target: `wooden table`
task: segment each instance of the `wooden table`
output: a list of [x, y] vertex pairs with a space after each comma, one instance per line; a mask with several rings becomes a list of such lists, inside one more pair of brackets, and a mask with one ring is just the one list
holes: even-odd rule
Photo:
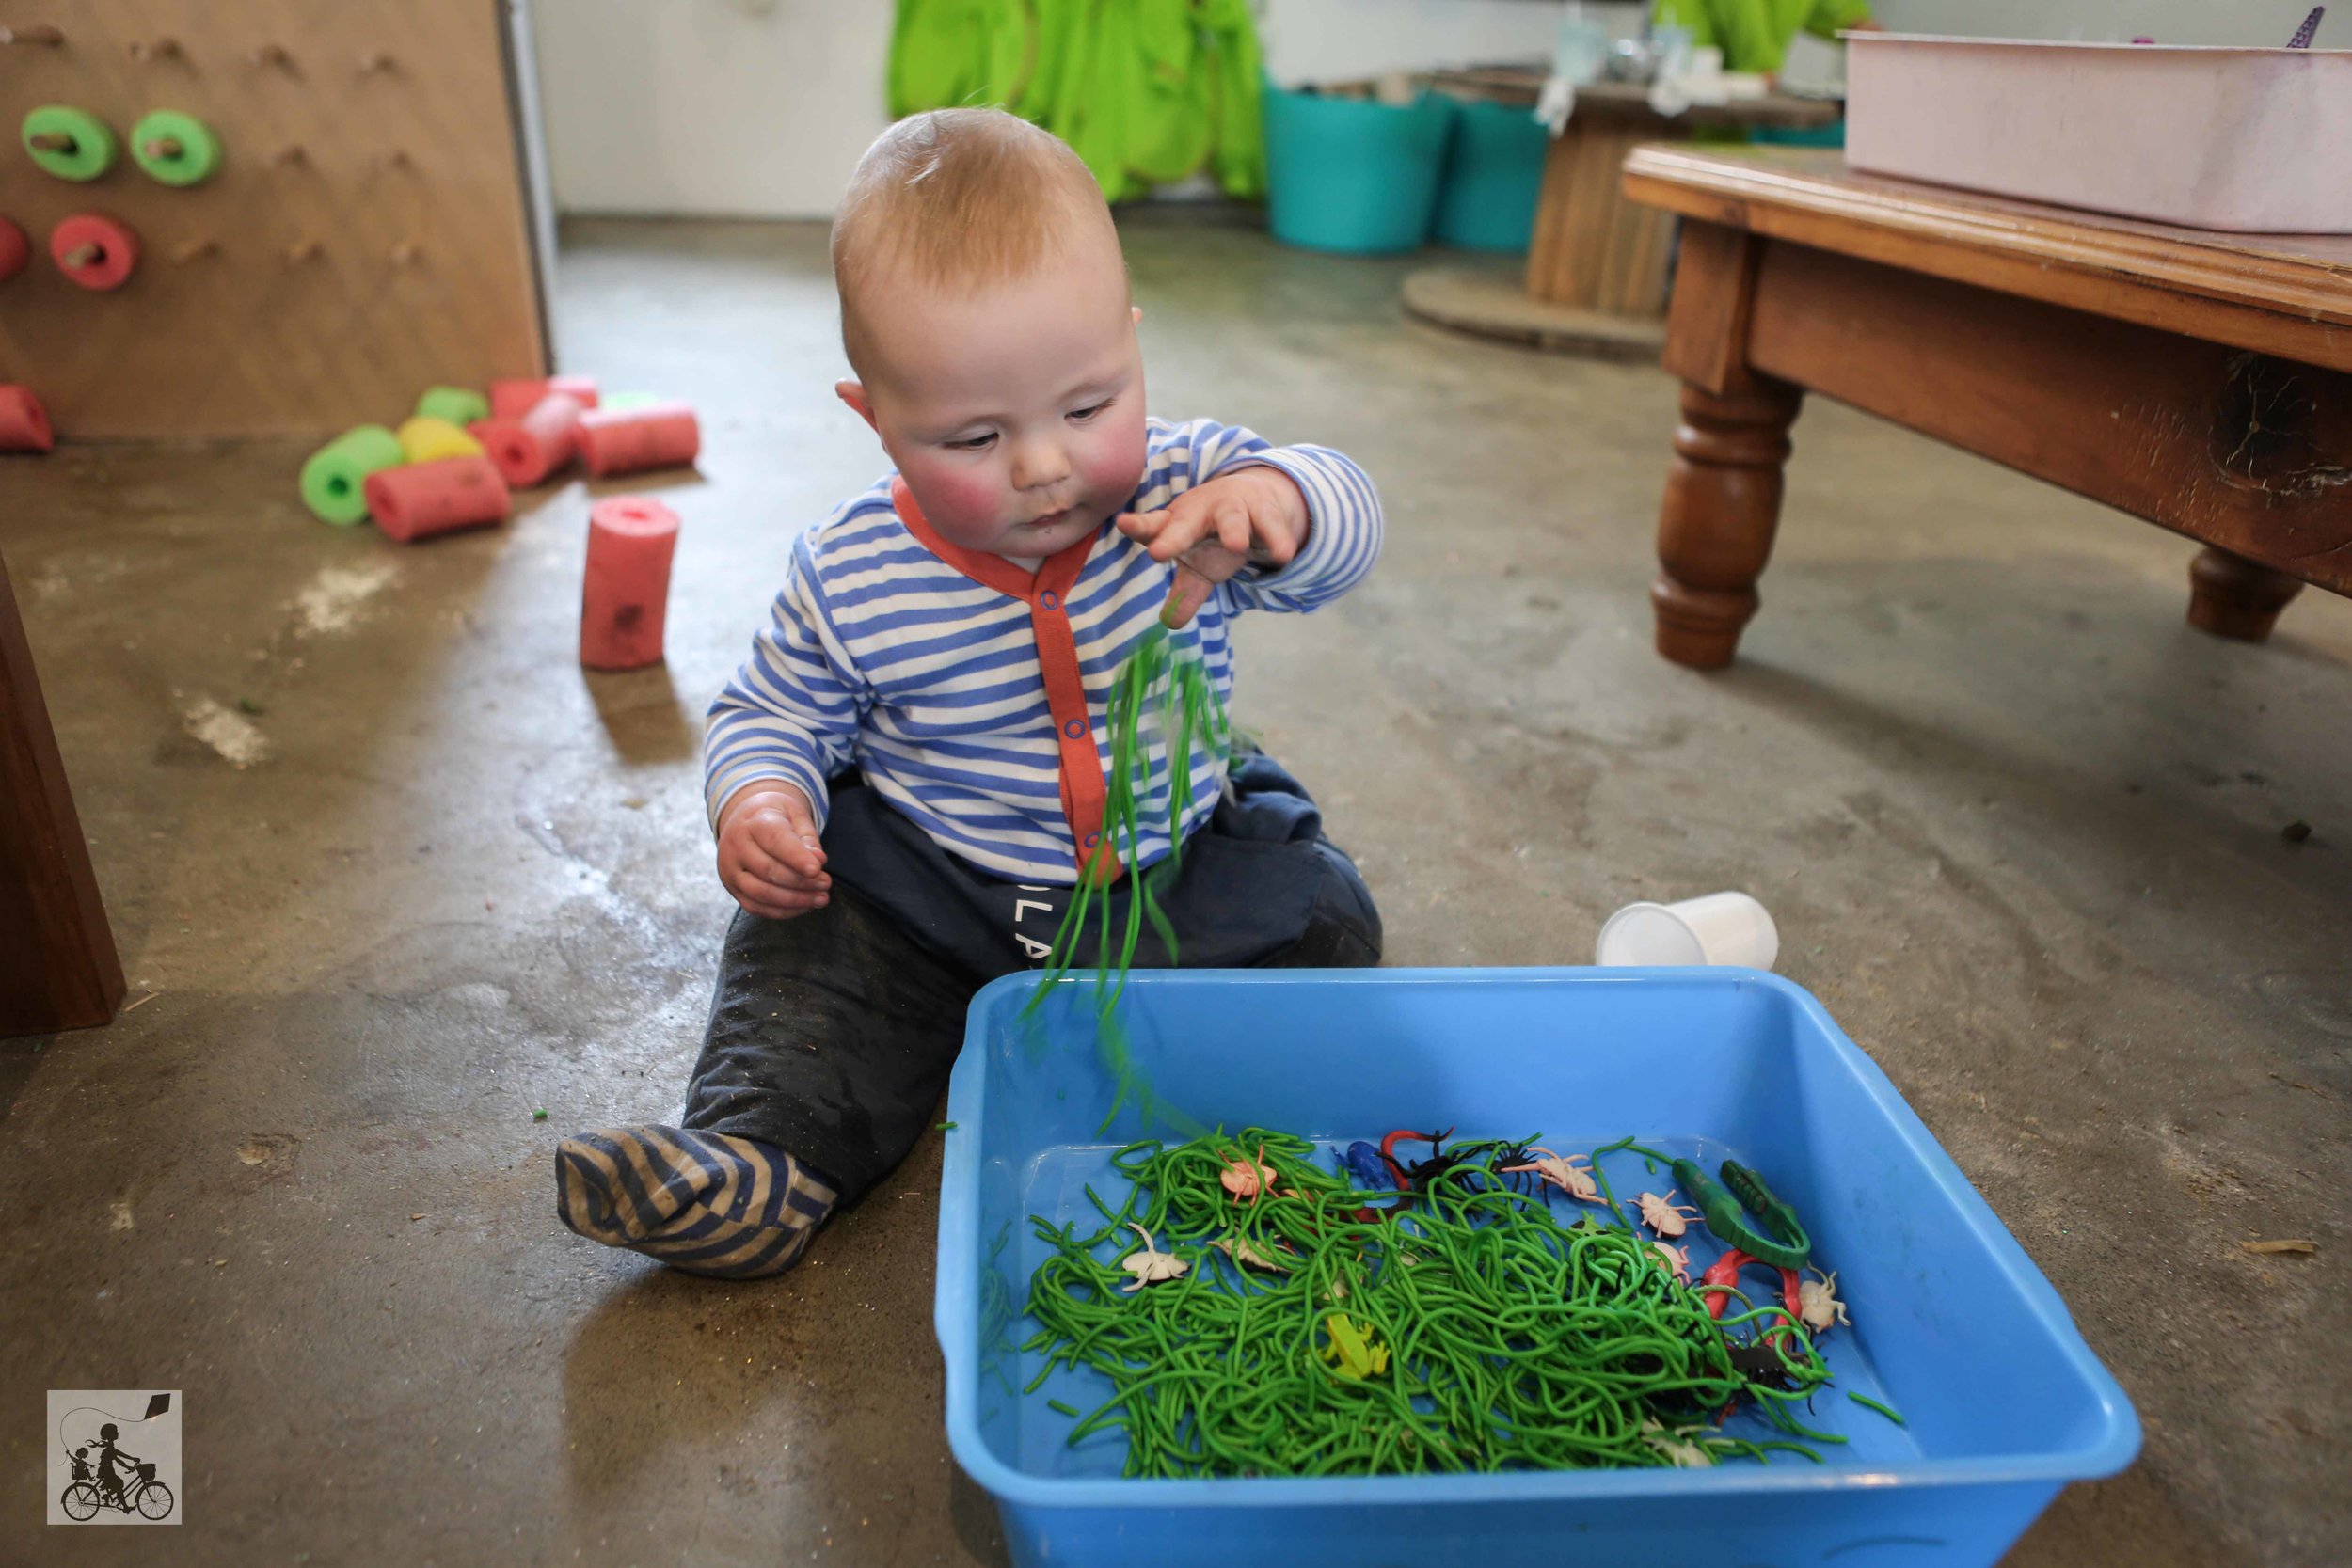
[[108, 1022], [124, 991], [124, 981], [6, 570], [0, 562], [0, 1037]]
[[2191, 570], [2190, 623], [2216, 635], [2261, 641], [2304, 581], [2352, 594], [2352, 238], [2236, 235], [2168, 228], [1851, 173], [1837, 153], [1795, 150], [1726, 152], [1660, 145], [1637, 150], [1625, 164], [1625, 194], [1685, 218], [1662, 362], [1685, 384], [1658, 537], [1662, 572], [1652, 588], [1658, 651], [1677, 663], [1711, 669], [1731, 662], [1777, 527], [1791, 424], [1808, 388], [2205, 543]]

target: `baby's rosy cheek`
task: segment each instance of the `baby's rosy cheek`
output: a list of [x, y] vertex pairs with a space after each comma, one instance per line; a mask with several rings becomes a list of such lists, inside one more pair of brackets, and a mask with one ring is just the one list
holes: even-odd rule
[[1148, 431], [1139, 418], [1104, 434], [1104, 438], [1089, 444], [1079, 459], [1088, 492], [1097, 496], [1117, 495], [1123, 499], [1140, 483], [1148, 457]]
[[990, 526], [998, 521], [1003, 509], [1001, 489], [990, 475], [958, 466], [923, 466], [913, 467], [907, 475], [911, 486], [915, 487], [926, 514], [935, 525], [956, 530]]

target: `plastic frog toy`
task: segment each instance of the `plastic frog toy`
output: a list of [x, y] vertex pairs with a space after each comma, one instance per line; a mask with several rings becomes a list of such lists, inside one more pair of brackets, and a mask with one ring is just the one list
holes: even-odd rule
[[1319, 1354], [1340, 1377], [1352, 1381], [1363, 1381], [1386, 1372], [1390, 1358], [1389, 1348], [1371, 1337], [1368, 1327], [1361, 1332], [1343, 1312], [1327, 1315], [1325, 1325], [1330, 1341]]

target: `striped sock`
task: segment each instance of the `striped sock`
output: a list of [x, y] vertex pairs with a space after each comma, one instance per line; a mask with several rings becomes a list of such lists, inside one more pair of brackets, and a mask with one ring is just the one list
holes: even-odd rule
[[725, 1278], [757, 1278], [779, 1275], [795, 1262], [837, 1199], [834, 1186], [782, 1149], [742, 1137], [644, 1125], [592, 1132], [563, 1140], [556, 1152], [557, 1217], [575, 1233], [607, 1245], [635, 1250], [687, 1272]]

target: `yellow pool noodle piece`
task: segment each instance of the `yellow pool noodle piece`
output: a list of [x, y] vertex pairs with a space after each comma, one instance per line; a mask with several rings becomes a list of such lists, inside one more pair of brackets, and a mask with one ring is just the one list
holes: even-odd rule
[[400, 425], [396, 435], [406, 464], [417, 464], [457, 456], [482, 455], [485, 450], [480, 442], [451, 420], [422, 415], [409, 418]]

